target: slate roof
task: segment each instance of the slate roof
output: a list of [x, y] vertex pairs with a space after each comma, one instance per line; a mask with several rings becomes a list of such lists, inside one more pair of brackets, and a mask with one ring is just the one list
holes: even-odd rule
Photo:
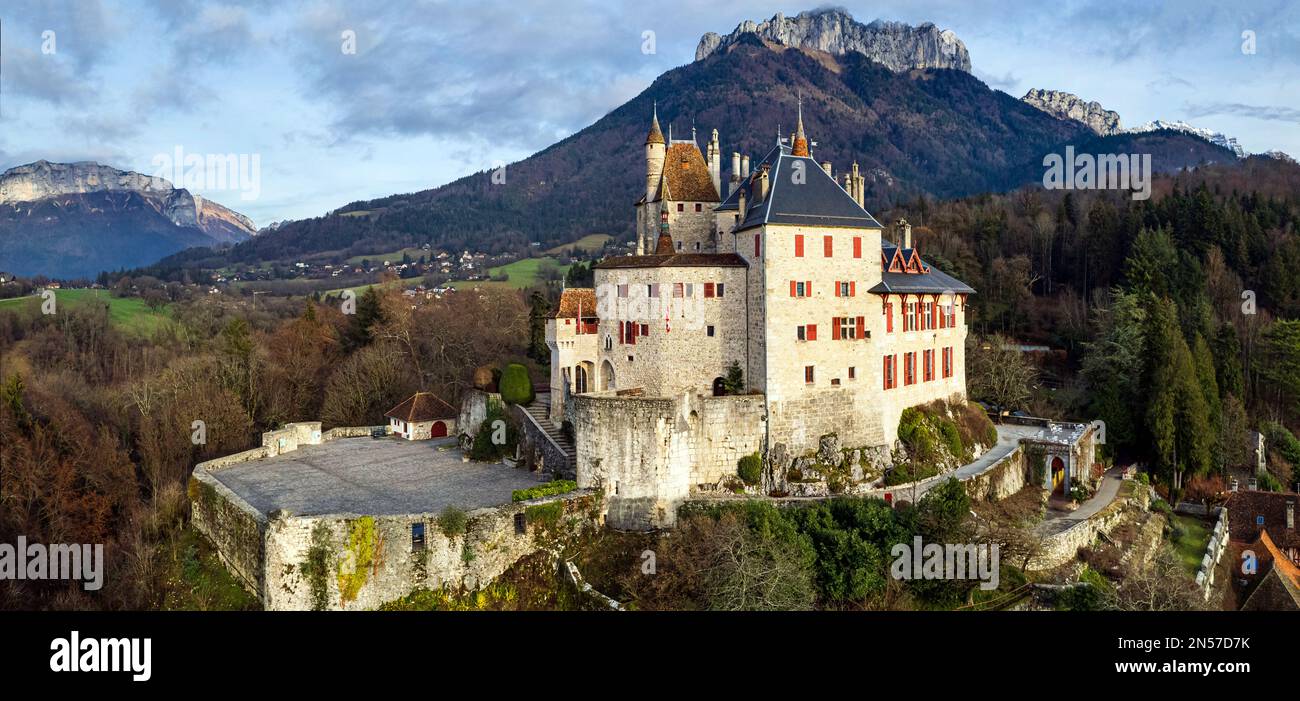
[[747, 267], [748, 264], [743, 257], [733, 253], [718, 254], [714, 253], [677, 253], [668, 255], [648, 255], [609, 257], [593, 266], [598, 269], [666, 267]]
[[[753, 201], [752, 189], [753, 185], [752, 180], [742, 180], [738, 185], [735, 191], [731, 192], [725, 200], [717, 207], [714, 211], [734, 211], [738, 209], [740, 192], [744, 191], [748, 203]], [[772, 164], [779, 154], [789, 154], [791, 150], [788, 146], [778, 145], [751, 167], [751, 173], [756, 172], [765, 164]]]
[[584, 318], [596, 317], [597, 300], [594, 288], [567, 288], [562, 291], [560, 301], [551, 318], [577, 318], [580, 309]]
[[416, 423], [444, 419], [458, 419], [458, 411], [450, 405], [430, 392], [418, 392], [388, 411], [384, 416], [399, 419], [408, 423]]
[[673, 201], [708, 202], [720, 202], [719, 194], [714, 186], [706, 161], [698, 146], [692, 141], [675, 141], [667, 146], [664, 163], [664, 170], [652, 201], [668, 200]]
[[[779, 224], [832, 227], [883, 228], [879, 222], [856, 202], [813, 158], [795, 156], [786, 152], [782, 146], [782, 152], [772, 165], [768, 174], [768, 195], [763, 201], [756, 201], [747, 193], [748, 212], [737, 231], [771, 224]], [[800, 167], [803, 171], [803, 181], [796, 184], [794, 175]], [[761, 167], [751, 173], [751, 179], [756, 179]]]

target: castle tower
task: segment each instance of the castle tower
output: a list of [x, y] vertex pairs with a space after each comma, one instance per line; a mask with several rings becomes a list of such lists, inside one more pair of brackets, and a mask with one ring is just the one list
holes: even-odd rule
[[808, 141], [805, 134], [804, 125], [802, 118], [802, 102], [800, 98], [798, 110], [798, 119], [796, 131], [792, 146], [791, 156], [800, 157], [810, 157]]
[[721, 186], [721, 159], [718, 129], [712, 129], [711, 139], [707, 147], [707, 161], [714, 188], [720, 194], [723, 192]]
[[657, 118], [657, 103], [654, 109], [652, 124], [645, 143], [646, 163], [646, 202], [652, 201], [656, 193], [656, 188], [663, 172], [666, 153], [666, 143]]

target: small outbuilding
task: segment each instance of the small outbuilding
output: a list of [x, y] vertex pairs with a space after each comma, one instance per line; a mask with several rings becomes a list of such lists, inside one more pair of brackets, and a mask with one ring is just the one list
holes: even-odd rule
[[408, 440], [422, 440], [447, 437], [455, 434], [458, 411], [444, 400], [429, 392], [418, 392], [388, 411], [385, 416], [389, 419], [392, 433]]

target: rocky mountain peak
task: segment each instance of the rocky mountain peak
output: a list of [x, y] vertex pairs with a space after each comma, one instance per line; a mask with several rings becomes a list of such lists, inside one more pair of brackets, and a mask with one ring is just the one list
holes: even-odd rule
[[1097, 101], [1088, 102], [1071, 93], [1053, 90], [1039, 89], [1030, 89], [1021, 100], [1060, 119], [1069, 119], [1083, 123], [1099, 135], [1107, 136], [1122, 132], [1119, 113], [1107, 110]]
[[971, 69], [969, 54], [962, 41], [951, 30], [942, 30], [929, 22], [915, 27], [902, 23], [877, 20], [865, 25], [857, 21], [843, 9], [822, 9], [802, 12], [794, 17], [786, 17], [780, 12], [764, 22], [744, 21], [725, 37], [709, 31], [701, 38], [696, 51], [696, 61], [702, 60], [736, 43], [744, 35], [753, 34], [766, 41], [780, 45], [821, 51], [836, 55], [858, 52], [896, 72], [929, 68], [949, 68], [969, 73]]
[[14, 167], [0, 174], [0, 205], [36, 202], [53, 197], [109, 192], [134, 192], [156, 202], [159, 210], [178, 226], [196, 227], [207, 230], [217, 223], [235, 241], [257, 233], [253, 222], [246, 217], [217, 203], [177, 188], [164, 178], [118, 169], [94, 162], [57, 163], [39, 160], [30, 164]]

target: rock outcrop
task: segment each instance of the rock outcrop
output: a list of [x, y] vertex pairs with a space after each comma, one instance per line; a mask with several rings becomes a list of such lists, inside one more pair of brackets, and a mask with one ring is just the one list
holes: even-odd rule
[[52, 197], [108, 192], [134, 192], [156, 202], [158, 209], [177, 226], [198, 228], [222, 241], [236, 241], [256, 234], [256, 228], [247, 217], [212, 201], [175, 187], [168, 181], [160, 177], [120, 170], [94, 162], [56, 163], [42, 160], [13, 168], [0, 175], [0, 205], [34, 202]]
[[1061, 119], [1069, 119], [1082, 123], [1099, 135], [1107, 136], [1122, 132], [1119, 113], [1107, 110], [1097, 101], [1087, 102], [1071, 93], [1054, 90], [1032, 89], [1021, 98], [1024, 102]]
[[722, 36], [710, 31], [701, 38], [696, 51], [696, 61], [701, 60], [733, 44], [746, 34], [753, 34], [766, 41], [785, 46], [817, 50], [836, 55], [858, 52], [896, 72], [930, 68], [949, 68], [969, 73], [971, 69], [969, 54], [963, 43], [951, 30], [942, 30], [929, 22], [915, 27], [902, 23], [877, 20], [865, 25], [858, 22], [846, 11], [838, 9], [824, 9], [799, 14], [789, 19], [780, 13], [763, 22], [744, 21], [730, 34]]

